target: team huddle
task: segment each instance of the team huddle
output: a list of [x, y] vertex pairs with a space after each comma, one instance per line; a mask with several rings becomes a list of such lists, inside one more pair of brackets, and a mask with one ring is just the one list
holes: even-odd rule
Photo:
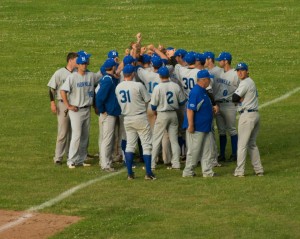
[[[161, 160], [171, 170], [181, 170], [180, 161], [185, 159], [185, 166], [182, 173], [183, 177], [196, 177], [194, 170], [200, 162], [203, 177], [216, 177], [213, 168], [222, 166], [222, 162], [230, 161], [238, 163], [233, 176], [244, 177], [246, 158], [248, 149], [255, 174], [262, 177], [264, 173], [256, 140], [259, 129], [258, 96], [254, 81], [249, 77], [248, 66], [243, 62], [238, 63], [235, 69], [231, 68], [232, 55], [228, 52], [221, 52], [216, 59], [214, 52], [199, 53], [171, 47], [165, 48], [161, 45], [157, 48], [152, 45], [142, 46], [142, 36], [138, 32], [136, 42], [132, 42], [125, 52], [125, 57], [120, 62], [118, 52], [114, 50], [108, 52], [108, 57], [97, 73], [92, 72], [87, 69], [91, 55], [83, 51], [69, 53], [67, 57], [67, 65], [55, 72], [48, 84], [52, 112], [57, 115], [58, 123], [58, 132], [54, 159], [54, 163], [60, 165], [65, 154], [67, 155], [67, 165], [71, 170], [79, 166], [90, 166], [86, 161], [88, 151], [91, 107], [94, 107], [96, 113], [99, 117], [99, 164], [102, 170], [109, 172], [115, 172], [113, 165], [115, 150], [124, 161], [127, 169], [127, 180], [135, 179], [134, 168], [134, 159], [137, 145], [139, 146], [140, 160], [145, 163], [145, 180], [155, 180], [157, 176], [153, 172]], [[214, 129], [214, 118], [217, 126], [220, 144], [218, 153]], [[230, 135], [231, 147], [231, 156], [226, 155], [227, 135]], [[237, 131], [236, 127], [236, 113], [240, 114]], [[217, 60], [220, 66], [214, 65]]]

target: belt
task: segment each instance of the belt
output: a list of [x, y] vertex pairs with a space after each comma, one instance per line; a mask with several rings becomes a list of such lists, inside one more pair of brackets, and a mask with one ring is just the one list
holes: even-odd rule
[[59, 102], [63, 102], [63, 100], [58, 100]]
[[176, 110], [167, 110], [165, 111], [156, 111], [159, 112], [172, 112]]
[[232, 101], [230, 101], [225, 99], [221, 99], [221, 100], [214, 101], [217, 103], [228, 103]]
[[90, 107], [90, 105], [86, 105], [88, 106], [78, 107], [76, 108], [81, 109]]
[[249, 109], [251, 110], [243, 110], [238, 112], [241, 114], [245, 112], [258, 112], [258, 110], [251, 109], [253, 110]]

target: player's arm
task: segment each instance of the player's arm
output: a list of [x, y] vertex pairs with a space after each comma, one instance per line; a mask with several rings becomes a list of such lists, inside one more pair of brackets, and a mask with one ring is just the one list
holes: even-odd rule
[[74, 106], [69, 104], [69, 102], [67, 98], [67, 91], [63, 90], [60, 91], [60, 92], [62, 99], [68, 110], [72, 110], [72, 111], [76, 112], [78, 111], [78, 107]]
[[235, 103], [240, 103], [242, 99], [238, 94], [234, 93], [232, 96], [232, 102]]
[[158, 87], [155, 87], [153, 91], [151, 96], [151, 100], [150, 102], [151, 108], [155, 115], [157, 115], [157, 109], [159, 102], [159, 92]]
[[189, 133], [194, 133], [195, 129], [194, 131], [194, 111], [190, 109], [187, 109], [187, 113], [188, 127], [187, 129]]
[[105, 103], [109, 94], [110, 90], [112, 86], [112, 82], [110, 77], [108, 76], [104, 76], [104, 77], [100, 82], [100, 88], [97, 93], [96, 96], [96, 107], [98, 111], [98, 113], [106, 113]]
[[55, 89], [49, 87], [49, 91], [50, 103], [51, 110], [55, 115], [57, 112], [57, 110], [55, 102], [55, 91], [56, 93]]
[[169, 60], [168, 59], [168, 58], [164, 53], [159, 50], [160, 49], [155, 48], [153, 44], [150, 44], [148, 47], [148, 49], [152, 50], [154, 52], [161, 57], [161, 59]]

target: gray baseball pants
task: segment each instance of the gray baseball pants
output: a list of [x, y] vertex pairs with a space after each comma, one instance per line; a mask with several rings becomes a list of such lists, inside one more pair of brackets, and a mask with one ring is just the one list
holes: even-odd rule
[[263, 173], [264, 171], [261, 163], [260, 154], [258, 148], [256, 144], [256, 139], [259, 129], [259, 123], [260, 117], [258, 112], [246, 112], [246, 111], [240, 115], [238, 126], [238, 133], [239, 141], [238, 139], [237, 162], [237, 166], [235, 170], [235, 174], [236, 176], [240, 175], [244, 175], [245, 170], [245, 166], [247, 154], [247, 148], [249, 151], [250, 157], [255, 173]]
[[57, 103], [57, 112], [58, 130], [56, 144], [55, 154], [54, 158], [54, 162], [57, 161], [62, 161], [64, 155], [65, 153], [68, 157], [70, 143], [71, 135], [71, 126], [70, 121], [69, 114], [65, 114], [64, 111], [68, 109], [66, 107], [63, 102], [59, 100]]
[[152, 144], [152, 163], [151, 168], [155, 168], [156, 164], [155, 160], [157, 157], [160, 151], [162, 141], [166, 130], [168, 133], [169, 139], [171, 143], [172, 155], [171, 161], [173, 169], [174, 168], [180, 168], [180, 148], [178, 142], [178, 121], [176, 111], [168, 111], [166, 112], [157, 112], [157, 116], [154, 127], [153, 131]]
[[77, 165], [82, 165], [87, 156], [87, 150], [89, 138], [90, 120], [90, 107], [86, 108], [82, 108], [77, 111], [79, 112], [69, 111], [70, 122], [71, 120], [72, 135], [70, 144], [69, 155], [67, 162], [68, 165], [74, 164]]
[[200, 158], [203, 177], [209, 176], [213, 176], [214, 173], [212, 169], [213, 165], [212, 164], [213, 158], [210, 133], [199, 132], [189, 133], [187, 130], [186, 135], [186, 137], [188, 148], [185, 167], [183, 171], [183, 177], [190, 176], [194, 174], [193, 170], [196, 166]]

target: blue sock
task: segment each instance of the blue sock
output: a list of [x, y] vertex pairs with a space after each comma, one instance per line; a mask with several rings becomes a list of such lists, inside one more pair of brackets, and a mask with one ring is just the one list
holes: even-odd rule
[[128, 175], [133, 175], [132, 166], [134, 155], [132, 152], [125, 152], [125, 158], [126, 164]]
[[226, 135], [221, 135], [219, 136], [220, 142], [220, 156], [225, 157], [225, 151], [227, 142], [227, 138]]
[[125, 155], [125, 153], [127, 142], [126, 140], [122, 140], [121, 143], [121, 148], [124, 153]]
[[144, 163], [145, 163], [146, 173], [148, 175], [153, 175], [151, 168], [151, 155], [143, 155]]
[[232, 136], [231, 137], [231, 141], [232, 151], [232, 155], [237, 156], [237, 149], [238, 139], [238, 135], [234, 135]]

